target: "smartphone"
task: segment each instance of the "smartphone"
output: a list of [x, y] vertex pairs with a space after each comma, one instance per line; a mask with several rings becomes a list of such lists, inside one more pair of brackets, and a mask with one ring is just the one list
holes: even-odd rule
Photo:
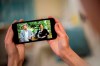
[[27, 43], [32, 42], [46, 40], [51, 40], [56, 38], [57, 36], [57, 35], [54, 28], [55, 24], [55, 20], [52, 18], [48, 18], [46, 19], [32, 20], [31, 21], [17, 22], [13, 24], [12, 23], [12, 28], [14, 33], [13, 42], [14, 40], [15, 44]]

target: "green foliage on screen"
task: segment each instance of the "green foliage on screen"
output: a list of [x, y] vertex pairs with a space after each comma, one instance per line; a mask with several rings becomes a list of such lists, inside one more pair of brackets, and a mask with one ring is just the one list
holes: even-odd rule
[[41, 21], [40, 21], [36, 22], [38, 21], [33, 22], [21, 23], [22, 24], [17, 24], [18, 33], [19, 35], [22, 29], [22, 26], [25, 24], [29, 25], [28, 26], [28, 29], [31, 30], [35, 35], [38, 29], [39, 31], [39, 25], [42, 24], [45, 30], [46, 29], [47, 29], [49, 33], [49, 37], [52, 37], [51, 28], [50, 20], [43, 20]]

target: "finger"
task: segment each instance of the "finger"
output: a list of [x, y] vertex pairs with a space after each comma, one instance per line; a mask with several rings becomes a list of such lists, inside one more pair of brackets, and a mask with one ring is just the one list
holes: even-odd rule
[[[55, 22], [58, 24], [61, 22], [57, 19], [55, 18], [54, 18]], [[47, 17], [49, 18], [53, 18], [52, 16]], [[60, 24], [60, 26], [61, 26], [61, 25]]]
[[55, 39], [53, 40], [48, 40], [48, 43], [51, 44], [53, 43]]
[[55, 18], [51, 16], [50, 16], [47, 18]]
[[18, 21], [16, 20], [14, 20], [14, 23]]
[[[54, 18], [55, 19], [55, 22], [59, 24], [59, 26], [60, 30], [64, 33], [66, 33], [62, 25], [58, 19]], [[52, 16], [47, 17], [49, 18], [53, 18]]]
[[12, 32], [11, 28], [12, 30], [12, 26], [11, 25], [8, 29], [5, 39], [8, 40], [6, 39], [10, 39], [10, 37], [9, 37]]
[[58, 19], [54, 18], [56, 23], [60, 23], [60, 21]]
[[14, 20], [13, 23], [19, 22], [18, 21], [18, 20]]
[[49, 18], [53, 18], [57, 24], [59, 22], [58, 19], [55, 18], [51, 16], [47, 17]]
[[61, 31], [61, 33], [62, 31], [65, 35], [66, 33], [61, 23], [58, 23], [59, 28]]
[[59, 20], [55, 18], [54, 18], [56, 23], [58, 23], [59, 27], [62, 32], [65, 32], [63, 27]]
[[68, 38], [68, 36], [65, 31], [62, 25], [63, 24], [58, 23], [59, 29], [60, 29], [62, 33], [63, 34], [59, 36], [67, 36]]
[[[5, 37], [5, 42], [13, 40], [12, 39], [13, 33], [12, 29], [12, 25], [8, 28], [7, 33]], [[14, 22], [17, 22], [17, 20], [14, 20]]]
[[[12, 24], [11, 26], [10, 24], [10, 28], [9, 26], [6, 36], [6, 39], [11, 40], [12, 40], [13, 36]], [[15, 21], [13, 23], [17, 22], [17, 20], [13, 20]]]
[[24, 61], [25, 53], [25, 45], [23, 44], [19, 44], [15, 46], [17, 47], [19, 53], [20, 61]]
[[59, 20], [55, 18], [56, 23], [58, 23], [59, 27], [62, 32], [65, 32], [64, 28], [60, 21]]
[[21, 19], [20, 18], [19, 22], [23, 22], [25, 20]]
[[12, 24], [9, 29], [8, 39], [11, 41], [13, 40], [13, 37], [14, 33], [13, 35]]
[[43, 18], [35, 18], [38, 20], [45, 19]]
[[59, 51], [58, 48], [59, 50], [58, 46], [57, 42], [58, 44], [58, 39], [55, 40], [53, 41], [54, 40], [50, 40], [49, 43], [50, 46], [54, 52], [58, 55], [59, 55]]
[[54, 42], [58, 39], [58, 35], [56, 39], [48, 40], [49, 45], [50, 44], [54, 44], [52, 43]]
[[55, 30], [58, 36], [61, 36], [62, 34], [61, 29], [60, 31], [59, 26], [57, 22], [55, 25]]
[[58, 25], [60, 29], [64, 34], [65, 32], [64, 27], [63, 26], [58, 19], [55, 18], [55, 22], [59, 24]]
[[[9, 31], [9, 33], [8, 37], [13, 38], [12, 37], [13, 37], [13, 33], [12, 26], [11, 24], [8, 31]], [[15, 19], [13, 23], [16, 23], [18, 21], [16, 20]], [[11, 40], [12, 40], [12, 39], [11, 38]], [[11, 36], [11, 37], [10, 37], [10, 36]]]
[[7, 33], [5, 39], [7, 38], [10, 32], [10, 26], [7, 31]]
[[58, 23], [60, 30], [63, 30], [64, 32], [64, 27], [63, 26], [58, 19], [55, 18], [56, 23]]

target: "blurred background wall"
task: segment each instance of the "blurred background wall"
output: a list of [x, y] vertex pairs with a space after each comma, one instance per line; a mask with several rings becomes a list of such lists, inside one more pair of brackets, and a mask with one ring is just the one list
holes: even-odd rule
[[[95, 31], [91, 25], [90, 21], [86, 18], [86, 15], [85, 10], [84, 10], [82, 5], [79, 0], [0, 0], [0, 38], [0, 66], [6, 66], [7, 62], [7, 55], [4, 46], [4, 39], [6, 31], [9, 26], [13, 21], [13, 20], [18, 19], [30, 20], [43, 18], [47, 18], [48, 16], [52, 16], [59, 19], [63, 25], [65, 29], [65, 30], [68, 35], [70, 39], [70, 45], [75, 52], [85, 60], [92, 66], [100, 66], [100, 51], [99, 53], [100, 47], [100, 35]], [[53, 53], [47, 42], [43, 41], [41, 42], [37, 42], [26, 44], [26, 49], [24, 66], [59, 66], [66, 66], [66, 64], [58, 57]], [[44, 44], [41, 44], [42, 43]]]

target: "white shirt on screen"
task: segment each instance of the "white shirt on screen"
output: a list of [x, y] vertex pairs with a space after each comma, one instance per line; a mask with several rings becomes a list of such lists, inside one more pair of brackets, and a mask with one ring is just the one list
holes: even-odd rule
[[28, 32], [29, 31], [25, 30], [25, 41], [29, 41], [28, 36]]

